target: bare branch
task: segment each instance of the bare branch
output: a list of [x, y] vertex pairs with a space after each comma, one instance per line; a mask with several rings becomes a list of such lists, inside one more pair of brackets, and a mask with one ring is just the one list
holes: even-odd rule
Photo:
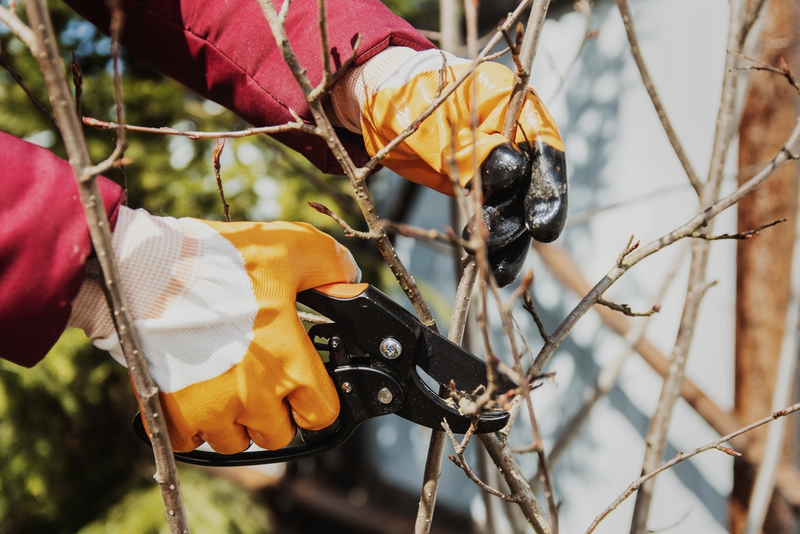
[[587, 530], [586, 534], [593, 532], [599, 524], [603, 520], [626, 499], [640, 488], [644, 483], [677, 464], [701, 453], [712, 449], [719, 450], [733, 456], [740, 455], [735, 451], [726, 447], [722, 447], [722, 444], [736, 437], [777, 419], [792, 414], [800, 409], [800, 402], [782, 410], [776, 411], [771, 415], [753, 423], [704, 446], [698, 448], [688, 453], [680, 453], [671, 460], [650, 471], [630, 484], [626, 490], [605, 510], [596, 518]]
[[716, 236], [712, 236], [701, 232], [694, 232], [688, 237], [703, 239], [711, 241], [712, 240], [724, 240], [728, 239], [737, 240], [746, 240], [758, 235], [761, 230], [786, 222], [786, 219], [784, 218], [763, 225], [755, 229], [749, 230], [748, 231], [734, 234], [727, 234], [727, 233]]
[[[282, 4], [280, 17], [276, 12], [272, 0], [258, 0], [284, 60], [304, 94], [310, 110], [316, 124], [315, 133], [323, 138], [350, 180], [357, 201], [371, 233], [377, 234], [373, 239], [390, 269], [413, 306], [422, 323], [436, 331], [435, 321], [414, 280], [400, 261], [387, 235], [380, 226], [377, 214], [365, 181], [370, 171], [365, 168], [356, 168], [326, 115], [321, 100], [313, 98], [313, 88], [304, 69], [299, 63], [286, 34], [283, 24], [289, 5], [288, 1]], [[324, 15], [324, 9], [320, 9], [320, 13]], [[325, 24], [325, 20], [320, 20], [320, 24]]]
[[471, 480], [479, 487], [487, 493], [491, 495], [512, 503], [518, 503], [525, 497], [521, 497], [514, 495], [508, 495], [490, 486], [482, 481], [469, 466], [464, 456], [464, 451], [474, 431], [474, 425], [472, 425], [465, 436], [464, 440], [461, 444], [457, 441], [446, 420], [442, 420], [442, 426], [452, 442], [457, 456], [449, 455], [448, 457], [458, 468], [462, 469], [469, 479]]
[[223, 210], [224, 217], [227, 222], [231, 222], [229, 211], [229, 206], [225, 198], [221, 176], [221, 167], [220, 158], [225, 146], [225, 139], [217, 139], [213, 148], [213, 165], [218, 189]]
[[781, 68], [779, 69], [756, 59], [749, 57], [743, 54], [738, 54], [730, 51], [728, 52], [758, 64], [744, 67], [738, 67], [737, 70], [753, 70], [773, 72], [786, 78], [789, 83], [800, 93], [800, 85], [794, 76], [781, 56]]
[[537, 327], [542, 338], [546, 343], [550, 341], [550, 337], [545, 328], [538, 314], [535, 309], [532, 298], [527, 291], [523, 295], [524, 303], [524, 307], [531, 315]]
[[4, 23], [16, 37], [21, 40], [36, 58], [38, 55], [38, 44], [32, 30], [12, 11], [0, 5], [0, 22]]
[[326, 206], [320, 203], [308, 201], [308, 205], [317, 211], [332, 218], [335, 222], [341, 226], [345, 233], [345, 237], [355, 237], [360, 239], [371, 240], [378, 238], [381, 235], [373, 232], [362, 232], [354, 229], [345, 221]]
[[[601, 368], [593, 385], [584, 391], [582, 404], [575, 414], [564, 426], [550, 452], [550, 462], [555, 464], [587, 420], [597, 402], [608, 394], [616, 384], [623, 367], [629, 355], [642, 345], [645, 340], [644, 336], [649, 319], [636, 323], [627, 333], [617, 332], [623, 337], [626, 347], [615, 359]], [[662, 300], [684, 259], [686, 246], [676, 256], [659, 289], [655, 294], [655, 300]], [[624, 323], [630, 327], [630, 323], [623, 319]], [[600, 313], [602, 319], [607, 313]], [[598, 311], [607, 312], [606, 308]]]
[[615, 0], [621, 14], [633, 57], [641, 75], [642, 80], [669, 140], [692, 186], [699, 195], [703, 186], [701, 181], [691, 164], [668, 117], [645, 64], [638, 41], [629, 7], [628, 0]]
[[312, 125], [299, 121], [290, 122], [277, 126], [250, 128], [244, 130], [234, 131], [207, 132], [197, 131], [187, 131], [164, 127], [155, 128], [132, 125], [121, 125], [117, 123], [103, 121], [90, 117], [82, 117], [83, 123], [91, 127], [102, 130], [121, 129], [137, 132], [188, 137], [193, 140], [227, 138], [240, 138], [264, 134], [270, 134], [299, 130], [309, 133], [316, 133], [316, 128]]
[[550, 0], [534, 0], [530, 12], [527, 28], [520, 47], [519, 62], [524, 69], [517, 73], [515, 83], [511, 93], [509, 107], [506, 113], [502, 131], [504, 136], [513, 141], [516, 137], [515, 133], [517, 124], [528, 88], [531, 67], [536, 54], [538, 43], [544, 23]]
[[628, 304], [617, 304], [598, 297], [597, 304], [602, 305], [631, 317], [648, 317], [661, 311], [661, 306], [657, 304], [652, 307], [648, 312], [633, 312]]
[[[415, 522], [415, 534], [426, 534], [430, 532], [441, 473], [441, 461], [445, 443], [445, 435], [443, 431], [432, 430], [423, 475], [423, 482], [417, 516]], [[457, 289], [453, 312], [448, 332], [448, 339], [454, 343], [461, 345], [467, 321], [470, 301], [476, 278], [477, 266], [474, 260], [474, 256], [469, 256], [463, 266], [462, 277]], [[442, 387], [438, 393], [443, 396], [447, 394], [446, 388]]]
[[[636, 334], [636, 327], [625, 317], [605, 307], [595, 306], [594, 310], [599, 314], [602, 321], [612, 330], [627, 340], [636, 339], [632, 344], [643, 360], [662, 376], [667, 375], [669, 360], [649, 340]], [[686, 401], [720, 436], [730, 433], [744, 425], [735, 415], [722, 409], [687, 377], [682, 384], [681, 395]], [[533, 244], [544, 263], [563, 285], [571, 290], [578, 296], [585, 295], [591, 291], [591, 287], [579, 270], [577, 264], [567, 251], [553, 245]], [[800, 470], [790, 464], [783, 464], [776, 481], [777, 486], [784, 498], [795, 507], [800, 507]], [[749, 435], [743, 435], [733, 439], [735, 447], [744, 452], [746, 461], [755, 466], [760, 464], [764, 452], [754, 445]], [[562, 447], [557, 443], [551, 452], [551, 460], [555, 461]], [[640, 327], [645, 324], [646, 320], [638, 323]]]
[[532, 0], [523, 0], [517, 8], [496, 31], [494, 35], [474, 61], [459, 77], [444, 90], [439, 98], [435, 99], [423, 113], [405, 130], [383, 148], [376, 153], [362, 169], [367, 172], [372, 172], [387, 155], [418, 129], [419, 125], [428, 117], [466, 80], [470, 78], [480, 64], [485, 62], [490, 51], [502, 37], [502, 31], [507, 30], [517, 19]]
[[70, 63], [70, 68], [72, 75], [73, 83], [75, 87], [75, 93], [76, 113], [80, 118], [82, 114], [82, 99], [83, 85], [82, 70], [73, 53]]
[[434, 229], [426, 229], [401, 223], [389, 221], [384, 221], [381, 226], [385, 229], [390, 229], [405, 237], [423, 240], [436, 241], [456, 246], [463, 247], [468, 253], [473, 254], [473, 247], [472, 243], [463, 239], [455, 233], [453, 229], [449, 227], [446, 228], [444, 233]]
[[783, 148], [779, 152], [763, 169], [734, 191], [700, 212], [685, 224], [663, 236], [637, 249], [626, 256], [621, 265], [615, 265], [592, 289], [570, 313], [551, 336], [551, 342], [545, 344], [537, 356], [534, 365], [528, 372], [529, 376], [539, 374], [553, 353], [576, 323], [619, 278], [633, 266], [658, 251], [692, 234], [722, 212], [738, 202], [774, 174], [776, 170], [789, 161], [799, 157], [792, 152], [797, 149], [800, 138], [800, 118]]
[[98, 175], [123, 164], [122, 159], [127, 146], [126, 132], [123, 126], [125, 122], [125, 111], [122, 94], [122, 86], [119, 68], [119, 41], [124, 24], [124, 14], [119, 5], [119, 0], [108, 0], [111, 17], [110, 27], [111, 41], [110, 51], [112, 56], [113, 74], [112, 81], [117, 123], [121, 126], [117, 128], [117, 137], [113, 151], [103, 162], [85, 171], [94, 175]]
[[0, 66], [4, 67], [15, 81], [25, 93], [33, 104], [43, 113], [44, 113], [54, 126], [58, 129], [58, 123], [55, 117], [47, 107], [40, 101], [36, 97], [27, 86], [21, 76], [6, 60], [1, 49], [0, 52]]
[[755, 0], [751, 3], [750, 10], [745, 15], [742, 22], [737, 41], [739, 48], [742, 48], [747, 37], [750, 31], [757, 20], [766, 4], [766, 0]]
[[531, 488], [516, 462], [508, 446], [507, 433], [501, 432], [493, 434], [482, 434], [478, 437], [495, 464], [499, 468], [513, 495], [518, 496], [525, 496], [518, 503], [526, 518], [538, 534], [550, 531], [548, 518], [534, 498]]
[[150, 375], [125, 297], [113, 253], [107, 219], [95, 175], [91, 174], [92, 165], [61, 62], [55, 36], [45, 0], [26, 0], [25, 5], [32, 27], [36, 29], [34, 55], [43, 74], [77, 183], [81, 202], [85, 211], [91, 239], [102, 270], [111, 310], [129, 372], [149, 431], [156, 462], [156, 472], [154, 476], [160, 487], [171, 532], [175, 534], [189, 532], [185, 509], [183, 505], [171, 444], [159, 400], [158, 389]]

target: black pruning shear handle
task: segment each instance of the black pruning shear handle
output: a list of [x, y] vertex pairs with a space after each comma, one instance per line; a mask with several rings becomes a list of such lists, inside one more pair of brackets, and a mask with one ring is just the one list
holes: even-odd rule
[[[300, 292], [296, 300], [330, 319], [333, 323], [314, 325], [308, 334], [323, 358], [327, 357], [326, 368], [336, 387], [340, 398], [340, 415], [334, 424], [318, 432], [297, 428], [303, 443], [276, 450], [247, 451], [228, 455], [199, 450], [186, 453], [175, 453], [176, 460], [187, 463], [214, 466], [241, 466], [284, 462], [318, 455], [336, 447], [348, 439], [359, 425], [368, 419], [388, 414], [395, 414], [423, 426], [439, 430], [444, 418], [454, 433], [465, 433], [471, 425], [470, 417], [462, 414], [451, 400], [443, 399], [425, 383], [418, 371], [422, 370], [440, 384], [449, 385], [452, 380], [459, 391], [469, 394], [486, 384], [486, 363], [426, 327], [413, 315], [376, 288], [367, 284], [333, 284]], [[487, 433], [503, 429], [510, 415], [503, 411], [487, 411], [478, 419], [476, 433]], [[146, 443], [150, 443], [139, 413], [134, 419], [134, 431]], [[517, 386], [501, 374], [500, 393]]]

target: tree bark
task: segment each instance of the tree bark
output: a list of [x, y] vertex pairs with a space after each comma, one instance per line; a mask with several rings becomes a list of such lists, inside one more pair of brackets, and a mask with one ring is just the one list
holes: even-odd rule
[[[790, 292], [793, 244], [795, 239], [798, 194], [797, 185], [798, 171], [796, 165], [788, 165], [778, 171], [772, 179], [738, 204], [738, 230], [744, 231], [777, 219], [786, 218], [787, 222], [765, 231], [751, 239], [737, 242], [737, 280], [735, 374], [735, 413], [741, 421], [751, 421], [770, 411]], [[739, 169], [745, 169], [762, 164], [781, 147], [794, 125], [797, 112], [798, 92], [784, 78], [774, 73], [754, 71], [739, 131]], [[759, 60], [779, 68], [782, 57], [794, 75], [798, 72], [798, 56], [796, 48], [796, 29], [800, 21], [795, 6], [790, 2], [772, 1], [765, 13]], [[743, 532], [747, 521], [748, 505], [755, 474], [751, 466], [737, 460], [734, 464], [734, 483], [730, 506], [730, 531], [735, 534]], [[764, 531], [769, 534], [795, 533], [795, 523], [789, 505], [775, 494], [766, 517]], [[794, 462], [794, 431], [788, 430], [783, 462]], [[767, 428], [760, 428], [751, 435], [755, 448], [763, 447], [767, 436]], [[752, 173], [740, 172], [739, 180], [742, 184]]]

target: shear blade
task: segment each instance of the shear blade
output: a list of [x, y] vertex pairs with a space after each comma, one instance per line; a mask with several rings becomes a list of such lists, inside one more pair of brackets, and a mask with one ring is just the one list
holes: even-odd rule
[[[423, 329], [428, 353], [418, 358], [416, 364], [437, 382], [443, 385], [449, 385], [450, 381], [454, 381], [457, 389], [464, 392], [471, 393], [481, 386], [487, 386], [486, 363], [443, 337], [427, 329]], [[516, 384], [498, 370], [501, 384], [497, 393], [501, 394], [516, 387]]]

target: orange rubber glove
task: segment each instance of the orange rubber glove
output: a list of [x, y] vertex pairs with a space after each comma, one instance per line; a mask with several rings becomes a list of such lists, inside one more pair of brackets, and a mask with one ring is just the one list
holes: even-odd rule
[[[112, 237], [123, 285], [151, 373], [159, 388], [174, 450], [183, 452], [192, 450], [205, 441], [219, 453], [236, 453], [248, 448], [251, 440], [264, 449], [279, 449], [294, 438], [296, 424], [316, 431], [332, 424], [339, 413], [338, 395], [296, 313], [295, 302], [297, 292], [335, 282], [355, 282], [361, 274], [350, 253], [332, 238], [303, 223], [227, 223], [155, 217], [142, 210], [122, 208]], [[97, 283], [87, 278], [74, 302], [70, 325], [82, 328], [98, 347], [107, 350], [122, 363], [122, 354], [101, 289]]]
[[[475, 84], [468, 79], [429, 117], [420, 124], [417, 130], [383, 160], [384, 165], [408, 179], [447, 194], [453, 195], [453, 181], [467, 187], [474, 175], [475, 162], [481, 165], [483, 190], [486, 197], [482, 216], [489, 230], [489, 260], [499, 284], [506, 285], [516, 278], [532, 239], [547, 242], [555, 240], [564, 228], [567, 211], [567, 178], [563, 144], [555, 123], [534, 91], [529, 89], [518, 121], [520, 126], [513, 144], [501, 134], [514, 80], [514, 74], [503, 65], [489, 62], [479, 66], [474, 74]], [[411, 125], [435, 99], [441, 83], [442, 67], [446, 57], [445, 84], [453, 83], [472, 63], [435, 49], [418, 52], [402, 47], [390, 47], [362, 65], [346, 72], [334, 88], [331, 99], [336, 116], [344, 127], [362, 135], [369, 154], [375, 154]], [[470, 124], [473, 101], [478, 122], [474, 140]], [[457, 176], [449, 176], [451, 165], [457, 169]]]

